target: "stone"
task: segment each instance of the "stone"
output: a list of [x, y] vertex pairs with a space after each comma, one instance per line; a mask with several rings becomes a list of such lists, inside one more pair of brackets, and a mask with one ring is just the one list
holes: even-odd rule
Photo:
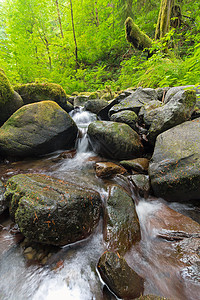
[[133, 269], [129, 267], [126, 261], [123, 257], [112, 252], [105, 252], [101, 257], [98, 263], [97, 268], [103, 280], [114, 294], [121, 299], [133, 299], [143, 294], [144, 286], [144, 281]]
[[5, 74], [1, 69], [0, 71], [0, 126], [18, 109], [23, 105], [23, 101], [19, 94], [15, 92], [8, 79]]
[[148, 171], [149, 164], [149, 160], [146, 158], [135, 158], [137, 159], [127, 160], [120, 161], [120, 164], [128, 170], [130, 170], [140, 173], [147, 173]]
[[66, 245], [84, 239], [90, 235], [98, 223], [101, 211], [101, 199], [99, 193], [87, 188], [84, 188], [77, 185], [59, 180], [45, 175], [37, 174], [22, 174], [11, 177], [8, 181], [5, 196], [6, 201], [9, 207], [11, 217], [18, 225], [21, 231], [28, 240], [39, 243], [60, 246]]
[[171, 87], [167, 92], [165, 96], [164, 101], [165, 104], [169, 102], [177, 92], [183, 91], [186, 90], [191, 90], [195, 91], [196, 94], [199, 94], [200, 92], [199, 88], [200, 88], [200, 87], [195, 87], [194, 85], [187, 85], [185, 86]]
[[3, 182], [0, 181], [0, 215], [4, 212], [7, 207], [5, 202], [4, 199], [5, 186], [4, 186]]
[[76, 140], [78, 129], [75, 123], [67, 112], [66, 112], [56, 103], [52, 101], [42, 101], [39, 102], [23, 106], [8, 119], [0, 129], [0, 155], [7, 157], [19, 157], [36, 156], [52, 152], [61, 149], [71, 149], [74, 145]]
[[127, 172], [126, 169], [114, 163], [110, 162], [97, 162], [95, 165], [95, 169], [97, 177], [103, 178], [107, 178], [115, 176], [117, 174], [123, 174]]
[[122, 111], [118, 113], [112, 114], [110, 120], [116, 122], [124, 123], [128, 125], [133, 129], [136, 131], [139, 129], [137, 127], [138, 117], [135, 112], [131, 111]]
[[159, 108], [163, 106], [163, 103], [161, 101], [157, 100], [152, 100], [154, 101], [151, 101], [141, 108], [139, 114], [139, 118], [140, 116], [147, 127], [148, 127], [153, 123], [154, 119], [157, 115], [157, 108]]
[[89, 139], [91, 145], [95, 152], [99, 154], [109, 158], [122, 160], [123, 159], [129, 159], [134, 158], [141, 155], [143, 151], [143, 146], [141, 142], [138, 134], [131, 128], [126, 124], [116, 122], [102, 121], [95, 121], [90, 124], [88, 128], [88, 132], [87, 132]]
[[158, 100], [158, 96], [156, 91], [154, 89], [148, 88], [142, 88], [140, 87], [134, 91], [127, 97], [126, 98], [121, 100], [119, 104], [114, 105], [109, 111], [110, 116], [115, 113], [125, 110], [129, 110], [133, 111], [137, 114], [142, 106], [153, 100]]
[[157, 197], [161, 197], [169, 201], [188, 201], [191, 199], [199, 199], [200, 191], [200, 117], [192, 121], [188, 121], [181, 124], [166, 131], [158, 136], [156, 142], [153, 155], [149, 167], [149, 174], [151, 183], [154, 193]]
[[167, 130], [188, 120], [189, 120], [194, 110], [196, 102], [196, 93], [192, 90], [181, 90], [174, 95], [168, 103], [151, 111], [151, 122], [149, 130], [147, 137], [150, 143], [153, 145], [155, 144], [156, 137], [161, 133]]
[[135, 205], [132, 199], [122, 187], [114, 185], [109, 188], [109, 195], [107, 200], [105, 216], [105, 221], [104, 238], [107, 243], [107, 248], [112, 251], [117, 251], [120, 255], [124, 255], [131, 247], [135, 243], [139, 241], [141, 237], [140, 232], [140, 227], [137, 215], [135, 208]]
[[26, 83], [28, 84], [23, 84], [14, 86], [15, 91], [21, 96], [25, 105], [28, 104], [36, 102], [44, 101], [51, 100], [49, 101], [54, 101], [62, 108], [66, 111], [69, 112], [73, 109], [73, 105], [69, 102], [66, 100], [68, 99], [66, 94], [64, 90], [59, 84], [51, 83]]
[[150, 185], [149, 176], [147, 175], [140, 174], [136, 174], [134, 175], [128, 176], [128, 178], [133, 185], [138, 194], [142, 197], [147, 198], [149, 194], [151, 186]]
[[84, 109], [93, 113], [98, 114], [98, 112], [108, 105], [108, 101], [101, 99], [95, 99], [91, 100], [88, 100], [84, 105]]

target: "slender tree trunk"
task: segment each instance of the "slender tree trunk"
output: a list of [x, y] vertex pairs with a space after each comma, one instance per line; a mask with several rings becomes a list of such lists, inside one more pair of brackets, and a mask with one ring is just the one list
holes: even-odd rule
[[49, 66], [51, 70], [52, 66], [52, 61], [50, 52], [49, 43], [47, 38], [45, 32], [43, 32], [43, 37], [39, 29], [38, 27], [38, 32], [40, 37], [46, 48], [48, 54]]
[[157, 23], [155, 35], [155, 40], [157, 40], [163, 38], [168, 31], [169, 31], [171, 14], [172, 8], [174, 4], [174, 0], [161, 0], [160, 9]]
[[64, 38], [64, 36], [63, 32], [61, 19], [59, 7], [58, 2], [58, 0], [54, 1], [56, 2], [56, 6], [57, 10], [58, 18], [60, 29], [61, 37]]
[[99, 21], [98, 12], [97, 5], [97, 1], [95, 1], [95, 10], [96, 24], [97, 28], [99, 25]]
[[78, 50], [76, 38], [74, 23], [73, 11], [72, 0], [70, 0], [71, 12], [71, 17], [72, 25], [73, 33], [75, 48], [75, 55], [76, 67], [76, 71], [78, 68]]

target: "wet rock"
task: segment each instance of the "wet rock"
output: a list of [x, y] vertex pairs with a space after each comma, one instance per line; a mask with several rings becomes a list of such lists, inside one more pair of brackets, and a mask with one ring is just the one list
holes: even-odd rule
[[60, 154], [56, 157], [52, 158], [52, 162], [58, 162], [64, 159], [69, 159], [73, 158], [76, 154], [76, 149], [71, 150], [65, 151]]
[[135, 158], [137, 159], [127, 160], [120, 161], [120, 164], [126, 168], [127, 170], [131, 170], [135, 171], [139, 173], [147, 173], [148, 171], [149, 164], [149, 160], [145, 158]]
[[138, 118], [135, 112], [131, 111], [121, 111], [121, 112], [113, 114], [110, 119], [112, 121], [117, 122], [124, 123], [128, 125], [133, 129], [136, 131], [137, 131], [138, 127], [137, 129], [137, 124]]
[[191, 199], [199, 199], [200, 191], [200, 171], [200, 117], [192, 121], [185, 122], [163, 133], [158, 136], [152, 158], [150, 162], [149, 171], [150, 178], [152, 187], [154, 192], [157, 197], [161, 197], [167, 200], [174, 201], [187, 201]]
[[137, 192], [142, 197], [147, 198], [149, 194], [151, 186], [150, 188], [150, 185], [149, 176], [147, 175], [140, 174], [136, 174], [134, 175], [128, 176], [128, 178], [135, 188]]
[[143, 121], [144, 121], [145, 125], [149, 127], [152, 123], [157, 114], [157, 110], [155, 109], [162, 107], [163, 105], [162, 101], [154, 100], [152, 101], [151, 101], [141, 108], [139, 113], [139, 117], [142, 117]]
[[169, 299], [164, 297], [160, 297], [155, 295], [147, 295], [143, 296], [138, 297], [140, 298], [135, 298], [135, 300], [171, 300]]
[[116, 104], [120, 103], [120, 101], [130, 95], [132, 91], [125, 91], [122, 93], [113, 100], [105, 107], [98, 112], [98, 117], [102, 120], [106, 120], [106, 121], [110, 120], [110, 118], [108, 114], [109, 114], [109, 110]]
[[0, 126], [18, 109], [23, 105], [23, 101], [19, 94], [16, 92], [15, 92], [8, 79], [3, 71], [4, 70], [0, 70]]
[[54, 101], [62, 108], [66, 111], [69, 112], [73, 109], [73, 105], [67, 101], [67, 96], [64, 90], [59, 84], [51, 83], [29, 83], [25, 84], [17, 85], [14, 88], [21, 96], [23, 100], [24, 104], [28, 104], [36, 102], [45, 101]]
[[96, 174], [97, 176], [102, 178], [106, 178], [115, 176], [117, 174], [123, 174], [127, 172], [126, 169], [114, 163], [110, 162], [98, 162], [95, 164], [95, 168]]
[[169, 102], [173, 97], [175, 94], [181, 91], [188, 90], [194, 90], [195, 92], [195, 93], [199, 94], [200, 90], [199, 89], [200, 87], [196, 87], [193, 85], [186, 85], [188, 86], [183, 86], [173, 87], [169, 89], [168, 90], [165, 96], [164, 101], [165, 104]]
[[154, 100], [158, 100], [158, 96], [156, 91], [154, 89], [148, 88], [138, 88], [127, 97], [121, 101], [120, 102], [120, 103], [113, 106], [109, 111], [110, 116], [115, 113], [125, 110], [129, 110], [134, 111], [137, 115], [141, 107], [148, 103], [150, 101]]
[[93, 100], [89, 100], [85, 103], [84, 108], [84, 109], [93, 113], [98, 114], [98, 112], [108, 105], [108, 101], [101, 99], [95, 99]]
[[146, 119], [151, 123], [147, 137], [150, 143], [154, 145], [157, 136], [161, 133], [167, 130], [188, 120], [189, 120], [194, 110], [196, 102], [196, 93], [192, 90], [181, 90], [174, 95], [168, 103], [162, 106], [150, 111], [149, 119]]
[[135, 157], [141, 155], [142, 151], [143, 151], [143, 147], [140, 141], [139, 135], [132, 129], [128, 125], [115, 122], [97, 121], [90, 124], [88, 128], [88, 134], [91, 145], [95, 151], [101, 155], [115, 159], [130, 159]]
[[74, 107], [79, 106], [84, 106], [84, 105], [89, 99], [89, 95], [79, 95], [75, 97], [74, 100]]
[[5, 202], [4, 199], [4, 195], [5, 189], [4, 185], [0, 180], [0, 215], [4, 212], [7, 207]]
[[138, 219], [137, 214], [135, 209], [135, 205], [132, 199], [124, 190], [124, 189], [116, 185], [111, 187], [110, 186], [109, 194], [106, 207], [105, 218], [104, 222], [105, 220], [104, 238], [107, 242], [109, 250], [116, 251], [123, 255], [127, 251], [129, 250], [132, 245], [136, 242], [140, 240], [141, 236], [140, 235], [140, 228]]
[[108, 286], [111, 291], [118, 297], [124, 299], [133, 299], [140, 296], [143, 292], [144, 288], [144, 280], [132, 269], [128, 265], [125, 259], [115, 253], [111, 252], [107, 252], [102, 255], [100, 259], [97, 267], [100, 274], [103, 280]]
[[44, 154], [61, 149], [69, 149], [74, 146], [78, 130], [76, 124], [72, 119], [59, 105], [52, 101], [44, 101], [27, 105], [22, 107], [12, 115], [0, 129], [0, 154], [3, 156], [21, 157], [34, 156]]
[[99, 220], [101, 209], [101, 202], [100, 195], [95, 191], [85, 188], [80, 187], [74, 184], [62, 181], [45, 175], [29, 174], [25, 175], [21, 174], [12, 177], [7, 183], [7, 187], [5, 195], [6, 200], [9, 204], [11, 217], [15, 220], [24, 236], [28, 238], [29, 240], [45, 244], [58, 245], [66, 245], [80, 240], [88, 236], [96, 226]]

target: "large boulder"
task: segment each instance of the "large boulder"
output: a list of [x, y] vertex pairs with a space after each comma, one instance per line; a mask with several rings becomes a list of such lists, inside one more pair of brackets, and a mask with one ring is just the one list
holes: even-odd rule
[[108, 249], [114, 251], [119, 251], [120, 255], [124, 255], [126, 251], [128, 251], [135, 242], [139, 241], [141, 237], [140, 232], [140, 227], [137, 215], [135, 208], [135, 205], [131, 197], [124, 190], [124, 189], [116, 185], [110, 187], [109, 194], [106, 205], [105, 220], [104, 238], [107, 242]]
[[23, 105], [23, 101], [19, 94], [15, 92], [10, 83], [4, 72], [1, 69], [0, 71], [0, 126], [18, 109]]
[[51, 152], [60, 149], [69, 149], [74, 145], [78, 130], [76, 124], [72, 119], [59, 105], [52, 101], [44, 101], [36, 103], [23, 106], [8, 119], [0, 129], [0, 155], [14, 157], [23, 157], [39, 155]]
[[129, 266], [124, 258], [112, 252], [105, 252], [101, 257], [98, 263], [97, 268], [103, 280], [114, 294], [121, 299], [134, 299], [142, 294], [144, 290], [144, 280], [131, 268]]
[[199, 89], [200, 87], [196, 87], [193, 85], [186, 85], [188, 86], [184, 86], [172, 87], [167, 91], [165, 96], [164, 98], [164, 102], [165, 104], [169, 102], [173, 97], [176, 93], [181, 91], [188, 90], [188, 89], [191, 90], [195, 91], [196, 95], [198, 92], [198, 94], [200, 93], [200, 89]]
[[32, 103], [37, 102], [48, 100], [54, 101], [66, 111], [69, 112], [73, 109], [73, 105], [67, 101], [67, 96], [64, 90], [60, 85], [53, 83], [27, 83], [29, 84], [24, 84], [15, 86], [14, 88], [21, 96], [23, 100], [24, 104], [28, 104]]
[[169, 200], [176, 201], [184, 201], [192, 199], [200, 199], [200, 125], [200, 118], [190, 121], [188, 121], [162, 133], [157, 138], [153, 155], [150, 162], [149, 171], [150, 178], [152, 187], [156, 196]]
[[154, 100], [158, 100], [158, 95], [156, 91], [156, 90], [149, 88], [139, 88], [134, 91], [127, 97], [120, 101], [120, 103], [115, 105], [110, 109], [109, 114], [111, 115], [118, 112], [125, 110], [129, 110], [134, 111], [137, 115], [141, 107], [148, 103], [150, 101]]
[[9, 206], [11, 218], [17, 223], [22, 233], [31, 241], [39, 242], [44, 244], [61, 245], [69, 244], [80, 240], [88, 236], [93, 231], [99, 220], [101, 209], [101, 199], [99, 194], [92, 190], [85, 188], [44, 175], [38, 174], [22, 174], [11, 177], [8, 181], [5, 195], [5, 199]]
[[98, 114], [98, 112], [102, 110], [102, 109], [108, 105], [108, 101], [107, 101], [103, 99], [94, 99], [92, 100], [88, 100], [84, 105], [84, 109], [93, 113]]
[[[151, 111], [151, 122], [148, 134], [148, 139], [152, 145], [154, 144], [157, 136], [161, 133], [169, 129], [190, 119], [195, 107], [196, 101], [196, 93], [192, 90], [181, 90], [174, 95], [168, 103]], [[147, 116], [149, 120], [149, 113]]]
[[95, 121], [90, 124], [88, 128], [88, 134], [90, 142], [94, 150], [98, 153], [114, 159], [130, 159], [135, 157], [140, 156], [143, 150], [143, 147], [140, 141], [139, 135], [132, 129], [127, 125], [122, 123], [105, 121]]

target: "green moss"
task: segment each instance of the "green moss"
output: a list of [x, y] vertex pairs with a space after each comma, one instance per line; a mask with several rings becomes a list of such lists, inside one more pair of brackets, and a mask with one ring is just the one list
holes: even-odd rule
[[195, 106], [197, 98], [196, 95], [195, 90], [186, 90], [185, 105], [188, 107], [186, 108], [190, 108], [194, 106]]
[[12, 99], [14, 92], [14, 91], [8, 79], [4, 73], [5, 72], [1, 72], [4, 71], [1, 69], [2, 71], [0, 71], [0, 104], [4, 104], [11, 99]]
[[133, 22], [132, 18], [129, 17], [125, 22], [126, 33], [126, 37], [127, 41], [131, 43], [136, 49], [143, 50], [146, 48], [151, 48], [152, 44], [152, 40], [143, 32], [141, 31], [137, 25]]

